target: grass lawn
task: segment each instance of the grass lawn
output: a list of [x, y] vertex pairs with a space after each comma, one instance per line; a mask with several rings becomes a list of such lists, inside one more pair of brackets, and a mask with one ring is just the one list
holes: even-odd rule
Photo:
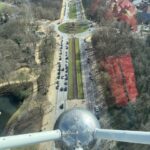
[[77, 5], [74, 4], [70, 5], [69, 12], [69, 18], [71, 19], [75, 19], [77, 15], [76, 12], [76, 6]]
[[88, 25], [85, 23], [76, 23], [70, 22], [72, 23], [65, 23], [59, 26], [58, 29], [62, 32], [71, 34], [80, 33], [81, 33], [87, 30], [88, 29]]
[[15, 7], [11, 7], [11, 3], [10, 5], [4, 2], [0, 2], [0, 13], [7, 12], [9, 15], [13, 13], [13, 11], [14, 13], [16, 9], [17, 11], [17, 7], [15, 10]]
[[0, 10], [1, 12], [2, 8], [3, 10], [6, 5], [4, 3], [0, 2]]
[[83, 87], [82, 76], [81, 63], [80, 54], [79, 43], [79, 39], [75, 39], [76, 54], [76, 62], [77, 74], [77, 78], [78, 92], [78, 97], [79, 99], [83, 99], [84, 97]]
[[68, 99], [73, 99], [73, 81], [72, 68], [72, 39], [69, 39], [69, 79], [68, 83], [69, 81], [68, 88]]

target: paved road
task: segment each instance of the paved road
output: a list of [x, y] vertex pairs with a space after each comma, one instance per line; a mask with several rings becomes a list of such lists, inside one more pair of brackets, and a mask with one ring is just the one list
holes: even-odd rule
[[94, 82], [91, 69], [90, 61], [87, 60], [90, 60], [89, 56], [88, 56], [87, 45], [82, 38], [81, 40], [80, 38], [80, 46], [81, 60], [82, 74], [84, 89], [85, 98], [87, 101], [87, 107], [90, 111], [94, 112], [94, 107], [96, 99], [96, 84]]
[[[57, 98], [56, 107], [57, 105], [56, 114], [56, 118], [66, 109], [67, 91], [65, 91], [64, 92], [64, 88], [68, 87], [68, 80], [65, 80], [66, 76], [68, 77], [68, 72], [66, 72], [66, 66], [68, 66], [68, 60], [66, 60], [66, 57], [69, 57], [68, 49], [68, 45], [65, 43], [67, 43], [69, 38], [75, 37], [79, 38], [79, 41], [81, 53], [81, 64], [83, 75], [82, 73], [83, 79], [83, 81], [85, 98], [87, 101], [87, 105], [90, 110], [93, 111], [93, 107], [95, 100], [95, 86], [93, 82], [89, 79], [89, 74], [91, 71], [90, 65], [88, 64], [87, 66], [87, 54], [85, 50], [86, 48], [86, 44], [84, 41], [84, 39], [90, 36], [95, 29], [94, 27], [92, 28], [91, 29], [90, 25], [94, 23], [86, 19], [81, 1], [82, 0], [76, 0], [77, 16], [77, 18], [75, 19], [69, 19], [69, 0], [65, 0], [64, 7], [64, 16], [63, 20], [61, 20], [61, 23], [70, 22], [74, 21], [74, 22], [78, 21], [83, 22], [83, 21], [88, 23], [89, 25], [90, 28], [86, 31], [85, 32], [73, 35], [74, 34], [69, 34], [63, 33], [58, 30], [59, 23], [60, 21], [57, 21], [52, 24], [55, 30], [61, 37], [60, 48], [59, 50], [60, 54], [59, 56], [61, 60], [59, 61], [60, 65], [60, 76], [58, 73], [57, 77], [57, 79], [59, 75], [60, 78], [58, 79], [57, 80], [59, 87], [57, 91]], [[67, 85], [65, 85], [65, 82], [67, 82]], [[63, 91], [61, 91], [62, 89], [63, 89]]]
[[68, 56], [68, 47], [67, 49], [68, 45], [66, 43], [68, 42], [68, 38], [64, 37], [62, 37], [62, 38], [59, 51], [59, 62], [58, 62], [59, 64], [57, 68], [58, 69], [57, 74], [57, 87], [58, 85], [57, 94], [57, 102], [56, 107], [57, 105], [56, 113], [56, 117], [58, 117], [64, 110], [66, 106], [67, 95], [68, 85], [68, 58], [67, 60]]
[[[55, 31], [59, 34], [61, 38], [59, 52], [59, 58], [57, 76], [57, 85], [56, 85], [58, 89], [57, 90], [56, 108], [56, 119], [66, 108], [66, 103], [68, 91], [68, 62], [69, 54], [68, 49], [69, 47], [68, 42], [68, 38], [67, 34], [65, 34], [61, 33], [58, 29], [58, 22], [60, 21], [58, 21], [54, 23], [54, 27]], [[64, 20], [63, 18], [62, 22], [67, 22], [69, 19], [69, 2], [70, 1], [66, 0], [64, 4]]]
[[[56, 107], [56, 118], [67, 108], [66, 104], [68, 91], [68, 70], [67, 72], [68, 60], [69, 55], [68, 48], [68, 39], [71, 38], [75, 37], [79, 38], [80, 49], [81, 57], [81, 63], [83, 82], [85, 99], [87, 100], [87, 108], [91, 110], [93, 112], [94, 109], [93, 108], [95, 104], [95, 84], [91, 81], [89, 77], [89, 72], [90, 74], [91, 70], [90, 64], [87, 64], [87, 60], [88, 56], [87, 52], [85, 50], [87, 47], [86, 43], [84, 41], [87, 37], [91, 36], [92, 32], [94, 32], [95, 28], [96, 27], [91, 28], [90, 26], [94, 23], [88, 20], [87, 21], [84, 11], [81, 1], [82, 0], [76, 0], [77, 16], [77, 18], [75, 19], [69, 19], [69, 1], [71, 0], [65, 0], [64, 5], [64, 17], [62, 17], [63, 19], [55, 21], [55, 22], [50, 25], [53, 26], [55, 31], [60, 35], [61, 39], [60, 44], [59, 42], [60, 47], [58, 51], [59, 51], [59, 60], [58, 65], [59, 63], [57, 70], [58, 68], [57, 81], [57, 85], [59, 85], [57, 90]], [[87, 22], [90, 28], [86, 31], [85, 32], [73, 35], [74, 34], [67, 34], [63, 33], [58, 30], [58, 26], [60, 25], [60, 21], [62, 23], [69, 22]], [[67, 92], [66, 90], [64, 91], [65, 88], [67, 88]], [[57, 149], [53, 147], [52, 147], [52, 149]]]

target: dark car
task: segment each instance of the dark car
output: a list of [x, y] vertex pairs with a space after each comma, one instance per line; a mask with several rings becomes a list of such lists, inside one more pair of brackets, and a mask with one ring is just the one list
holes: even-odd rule
[[99, 106], [95, 105], [97, 106], [94, 106], [94, 111], [95, 115], [98, 120], [100, 119], [100, 111]]
[[63, 91], [63, 87], [62, 88], [61, 86], [60, 91]]
[[64, 104], [62, 104], [58, 107], [61, 109], [65, 108], [64, 107]]
[[65, 82], [64, 81], [64, 85], [67, 85], [69, 83]]
[[59, 84], [59, 81], [56, 81], [56, 84]]
[[66, 88], [65, 86], [64, 91], [67, 91], [67, 87]]
[[59, 86], [58, 84], [56, 87], [57, 91], [58, 90]]
[[68, 80], [68, 77], [65, 77], [65, 80]]

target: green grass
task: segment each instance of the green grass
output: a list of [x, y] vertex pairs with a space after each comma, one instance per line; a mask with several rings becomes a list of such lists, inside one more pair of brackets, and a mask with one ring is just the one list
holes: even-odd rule
[[65, 23], [59, 26], [58, 29], [62, 32], [70, 34], [81, 33], [87, 30], [88, 29], [88, 25], [85, 23], [75, 23], [71, 22], [69, 23]]
[[0, 11], [4, 9], [6, 5], [4, 3], [0, 2]]
[[83, 99], [84, 97], [83, 86], [82, 77], [81, 62], [80, 54], [79, 43], [79, 39], [75, 39], [75, 43], [76, 53], [76, 61], [77, 75], [77, 79], [78, 93], [78, 97], [79, 99]]
[[[75, 41], [75, 47], [76, 61], [75, 66], [76, 64], [77, 73], [76, 71], [77, 77], [77, 83], [78, 95], [78, 99], [83, 99], [84, 97], [83, 87], [82, 76], [81, 64], [80, 55], [79, 43], [79, 39], [76, 38]], [[72, 49], [73, 39], [69, 39], [69, 77], [68, 92], [68, 99], [72, 99], [74, 98], [73, 95], [74, 95], [73, 92], [73, 77], [72, 66], [73, 68], [72, 64], [73, 66], [72, 61]]]
[[72, 4], [69, 9], [69, 18], [71, 19], [75, 19], [77, 17], [76, 10], [76, 5], [74, 4]]
[[17, 148], [13, 148], [10, 150], [30, 150], [28, 149], [33, 150], [37, 150], [38, 147], [37, 146], [39, 145], [35, 144], [37, 145], [26, 146]]
[[73, 74], [72, 69], [72, 39], [69, 39], [69, 78], [68, 91], [68, 99], [73, 99], [73, 75], [72, 72]]

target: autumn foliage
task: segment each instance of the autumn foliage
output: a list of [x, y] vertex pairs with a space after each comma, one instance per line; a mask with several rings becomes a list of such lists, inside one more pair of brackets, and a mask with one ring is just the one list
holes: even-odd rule
[[105, 65], [103, 66], [106, 70], [110, 76], [111, 77], [111, 81], [110, 85], [112, 92], [112, 93], [115, 98], [115, 100], [116, 104], [121, 105], [125, 105], [129, 102], [127, 101], [135, 102], [138, 95], [135, 78], [133, 65], [132, 63], [132, 59], [130, 55], [131, 54], [128, 54], [117, 57], [113, 56], [108, 57], [103, 63]]

